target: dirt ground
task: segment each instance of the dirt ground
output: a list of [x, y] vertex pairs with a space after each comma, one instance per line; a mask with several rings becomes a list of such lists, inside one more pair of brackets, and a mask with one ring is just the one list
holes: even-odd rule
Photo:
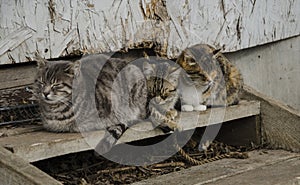
[[[152, 177], [158, 176], [194, 166], [181, 155], [177, 153], [168, 159], [158, 163], [145, 166], [134, 166], [122, 165], [108, 160], [103, 157], [97, 155], [92, 151], [80, 152], [82, 153], [71, 154], [46, 160], [33, 163], [32, 164], [64, 184], [69, 185], [82, 184], [80, 185], [93, 184], [128, 184]], [[234, 151], [243, 152], [251, 150], [245, 147], [233, 147], [214, 141], [206, 151], [200, 151], [195, 146], [192, 148], [190, 143], [183, 149], [193, 158], [199, 161], [212, 158], [229, 152], [230, 151]], [[162, 156], [151, 156], [154, 158], [164, 157]]]

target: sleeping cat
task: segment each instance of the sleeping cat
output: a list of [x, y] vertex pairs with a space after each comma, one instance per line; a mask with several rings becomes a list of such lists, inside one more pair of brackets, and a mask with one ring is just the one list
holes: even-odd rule
[[[148, 106], [149, 106], [150, 117], [159, 125], [166, 126], [173, 130], [178, 127], [176, 123], [171, 120], [174, 118], [173, 102], [169, 105], [168, 97], [176, 92], [175, 86], [177, 82], [175, 81], [176, 75], [170, 75], [169, 82], [155, 78], [159, 68], [151, 67], [146, 64], [142, 69], [126, 61], [115, 58], [110, 58], [105, 55], [100, 54], [86, 56], [79, 60], [74, 62], [68, 61], [62, 61], [50, 62], [37, 56], [38, 68], [38, 74], [36, 80], [36, 96], [39, 101], [43, 123], [43, 125], [47, 130], [57, 132], [77, 132], [94, 130], [99, 129], [105, 129], [106, 133], [104, 137], [96, 147], [97, 152], [104, 153], [110, 150], [110, 149], [122, 135], [128, 127], [137, 122], [146, 118]], [[174, 87], [166, 86], [174, 83]], [[161, 76], [161, 78], [168, 78], [168, 76]], [[165, 64], [166, 68], [171, 67]]]
[[204, 44], [198, 44], [188, 48], [183, 51], [176, 61], [176, 63], [184, 69], [187, 75], [182, 75], [180, 82], [180, 88], [183, 92], [181, 97], [182, 105], [181, 107], [182, 111], [205, 110], [207, 106], [225, 106], [237, 104], [239, 101], [239, 94], [243, 85], [243, 79], [238, 69], [232, 64], [229, 61], [223, 54], [211, 46]]
[[[145, 75], [147, 79], [148, 95], [148, 101], [149, 105], [148, 110], [150, 114], [150, 119], [154, 125], [158, 125], [162, 128], [165, 126], [173, 130], [180, 129], [178, 125], [173, 121], [177, 115], [177, 112], [174, 107], [178, 99], [178, 95], [177, 88], [178, 84], [179, 76], [181, 72], [181, 68], [178, 65], [171, 61], [165, 60], [154, 60], [155, 63], [148, 61], [143, 63], [143, 70]], [[165, 125], [161, 124], [162, 120], [164, 120]]]

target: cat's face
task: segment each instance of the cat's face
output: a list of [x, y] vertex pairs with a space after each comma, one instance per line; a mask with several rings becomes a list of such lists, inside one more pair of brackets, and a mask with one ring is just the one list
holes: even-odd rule
[[178, 97], [177, 89], [179, 76], [182, 69], [178, 66], [170, 64], [171, 63], [164, 62], [152, 64], [145, 62], [143, 67], [144, 73], [147, 79], [147, 86], [149, 95], [155, 103], [161, 105], [166, 104], [170, 102], [174, 102], [174, 98]]
[[61, 102], [65, 102], [71, 99], [72, 91], [72, 84], [77, 68], [77, 63], [67, 61], [63, 61], [53, 62], [44, 61], [43, 63], [39, 63], [38, 71], [38, 75], [36, 79], [37, 91], [37, 95], [40, 100], [49, 104], [55, 104]]
[[173, 102], [174, 97], [178, 96], [176, 90], [177, 92], [176, 86], [173, 85], [164, 79], [160, 79], [151, 77], [151, 78], [147, 80], [147, 84], [149, 96], [155, 104], [161, 105], [165, 104], [169, 102]]
[[197, 45], [193, 47], [185, 50], [184, 50], [177, 60], [177, 63], [184, 69], [188, 76], [194, 83], [197, 88], [200, 88], [204, 90], [208, 89], [213, 84], [218, 73], [217, 70], [216, 61], [214, 57], [214, 52], [213, 48], [206, 46], [208, 47], [206, 47], [202, 45]]

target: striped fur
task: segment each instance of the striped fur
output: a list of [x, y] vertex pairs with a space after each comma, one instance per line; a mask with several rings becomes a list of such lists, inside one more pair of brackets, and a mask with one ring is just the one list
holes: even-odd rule
[[241, 75], [238, 69], [232, 64], [229, 61], [224, 55], [217, 50], [211, 46], [204, 44], [199, 44], [188, 48], [184, 50], [178, 58], [176, 62], [185, 70], [189, 78], [193, 83], [198, 90], [199, 98], [202, 102], [199, 102], [208, 106], [220, 106], [233, 105], [239, 103], [239, 94], [242, 88], [243, 84], [243, 80]]
[[77, 132], [94, 130], [99, 129], [105, 129], [107, 132], [106, 136], [98, 145], [99, 152], [103, 153], [108, 151], [112, 146], [121, 136], [129, 126], [137, 120], [144, 119], [146, 115], [147, 87], [147, 83], [141, 70], [137, 66], [129, 64], [125, 61], [108, 57], [104, 55], [89, 55], [75, 62], [67, 61], [62, 61], [50, 62], [40, 59], [38, 61], [38, 75], [36, 79], [36, 95], [40, 103], [42, 117], [44, 126], [47, 130], [57, 132]]
[[127, 61], [115, 58], [109, 58], [105, 55], [99, 54], [97, 55], [88, 55], [75, 62], [69, 61], [58, 61], [52, 62], [39, 58], [38, 61], [38, 74], [36, 80], [36, 96], [40, 103], [42, 117], [44, 126], [47, 130], [55, 132], [81, 132], [99, 129], [107, 130], [105, 136], [97, 145], [96, 150], [99, 153], [106, 153], [116, 142], [131, 125], [140, 120], [146, 119], [148, 112], [154, 123], [168, 127], [173, 130], [177, 128], [177, 124], [172, 121], [177, 113], [174, 109], [174, 105], [177, 99], [176, 87], [179, 72], [168, 63], [154, 64], [141, 68], [134, 64]]
[[173, 62], [165, 60], [159, 60], [155, 62], [157, 63], [144, 62], [143, 69], [145, 75], [147, 79], [149, 109], [150, 119], [154, 125], [167, 130], [165, 131], [180, 129], [179, 125], [173, 121], [177, 115], [177, 112], [174, 107], [178, 99], [178, 94], [177, 89], [179, 76], [181, 71], [181, 68]]

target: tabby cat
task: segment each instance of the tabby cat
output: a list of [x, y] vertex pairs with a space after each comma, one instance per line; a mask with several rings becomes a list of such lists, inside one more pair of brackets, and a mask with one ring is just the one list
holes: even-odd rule
[[232, 64], [229, 61], [224, 55], [210, 45], [202, 44], [198, 44], [185, 49], [175, 62], [182, 67], [187, 74], [186, 76], [182, 75], [180, 82], [180, 89], [183, 91], [181, 100], [182, 105], [181, 107], [182, 111], [205, 110], [207, 106], [225, 106], [237, 104], [239, 101], [239, 94], [243, 85], [243, 80], [241, 74], [237, 68]]
[[[179, 80], [179, 76], [181, 72], [181, 68], [178, 65], [171, 61], [165, 60], [155, 60], [154, 63], [149, 62], [144, 62], [143, 66], [143, 70], [145, 75], [147, 79], [148, 95], [148, 100], [149, 106], [148, 110], [150, 113], [150, 119], [154, 125], [159, 125], [164, 130], [164, 126], [173, 130], [181, 128], [173, 121], [177, 115], [177, 112], [174, 107], [178, 99], [178, 95], [177, 88]], [[161, 124], [162, 120], [163, 120], [164, 125]]]
[[[106, 153], [116, 142], [122, 135], [128, 127], [137, 122], [146, 118], [148, 109], [152, 120], [159, 125], [167, 126], [171, 129], [177, 129], [177, 124], [172, 121], [176, 113], [173, 109], [174, 103], [169, 96], [176, 96], [177, 76], [179, 72], [175, 70], [174, 74], [170, 75], [160, 74], [162, 68], [146, 62], [142, 69], [127, 61], [115, 58], [110, 58], [105, 55], [99, 54], [86, 56], [79, 60], [74, 62], [68, 61], [62, 61], [50, 62], [37, 56], [38, 68], [38, 74], [36, 80], [36, 96], [40, 104], [42, 118], [44, 127], [49, 131], [60, 132], [76, 132], [100, 129], [105, 129], [106, 133], [104, 137], [96, 147], [96, 151], [102, 153]], [[164, 70], [172, 66], [166, 63], [163, 63], [158, 66], [164, 66]]]

